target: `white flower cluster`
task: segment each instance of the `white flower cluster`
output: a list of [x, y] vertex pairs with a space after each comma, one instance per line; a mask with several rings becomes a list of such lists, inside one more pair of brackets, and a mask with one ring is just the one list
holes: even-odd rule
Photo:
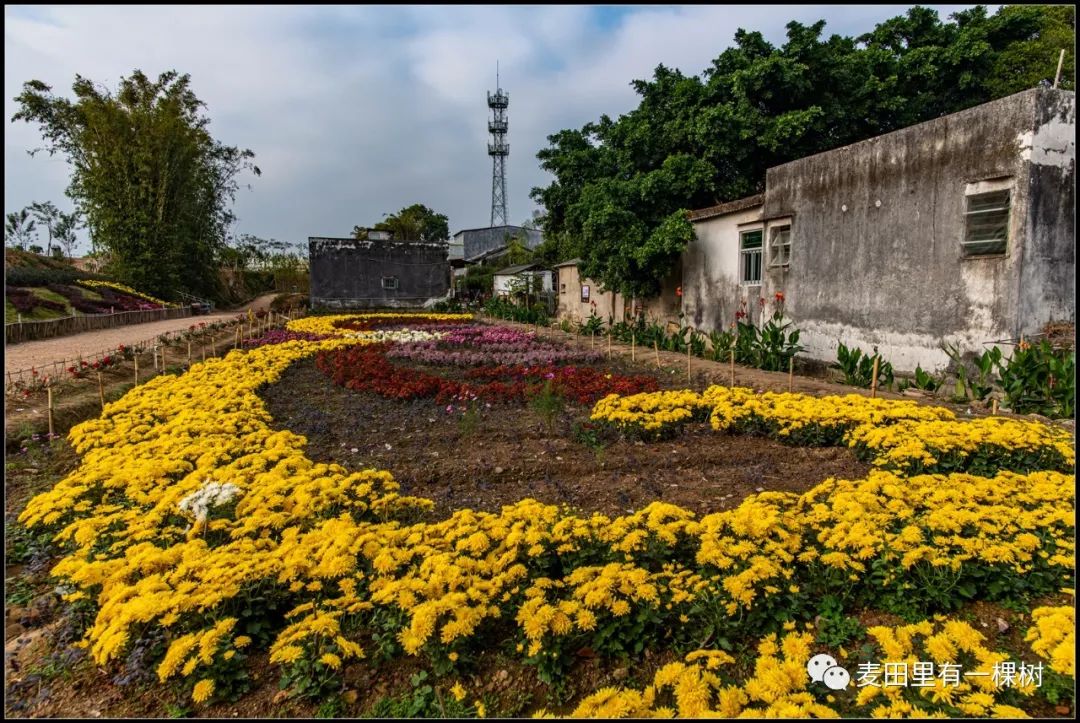
[[221, 483], [207, 479], [201, 488], [183, 498], [179, 504], [179, 509], [183, 512], [193, 515], [198, 523], [204, 523], [211, 507], [228, 503], [240, 492], [239, 488], [231, 483]]
[[403, 329], [369, 331], [346, 334], [348, 338], [356, 338], [376, 342], [417, 342], [437, 340], [442, 338], [445, 334], [444, 332], [432, 332], [402, 328]]

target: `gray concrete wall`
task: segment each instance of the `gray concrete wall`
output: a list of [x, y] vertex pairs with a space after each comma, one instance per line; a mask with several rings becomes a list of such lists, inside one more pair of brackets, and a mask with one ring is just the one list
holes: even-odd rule
[[452, 243], [461, 245], [463, 249], [463, 259], [472, 259], [485, 252], [505, 245], [507, 235], [522, 239], [527, 248], [534, 248], [542, 242], [542, 231], [515, 226], [500, 226], [496, 227], [462, 230], [455, 234]]
[[1018, 287], [1019, 303], [1015, 336], [1037, 334], [1048, 321], [1075, 321], [1075, 94], [1067, 92], [1041, 89], [1038, 96], [1034, 131], [1020, 140], [1021, 154], [1027, 167], [1029, 208]]
[[[785, 293], [787, 314], [801, 330], [808, 356], [833, 361], [838, 340], [868, 350], [876, 345], [897, 370], [938, 369], [948, 362], [940, 343], [956, 343], [965, 351], [981, 351], [986, 343], [1031, 331], [1049, 316], [1072, 316], [1074, 259], [1073, 212], [1074, 148], [1065, 140], [1074, 134], [1074, 94], [1037, 88], [870, 140], [768, 169], [763, 213], [767, 243], [769, 218], [791, 217], [791, 264], [785, 268], [764, 268], [761, 295], [771, 301], [778, 290]], [[1012, 189], [1008, 249], [1002, 256], [963, 259], [960, 243], [965, 231], [966, 194], [1003, 185]], [[737, 235], [726, 253], [737, 254]]]
[[[449, 269], [446, 244], [411, 241], [361, 241], [353, 239], [310, 237], [309, 242], [312, 305], [334, 308], [419, 307], [429, 300], [446, 296], [449, 288]], [[384, 276], [395, 276], [398, 280], [398, 289], [382, 289]]]

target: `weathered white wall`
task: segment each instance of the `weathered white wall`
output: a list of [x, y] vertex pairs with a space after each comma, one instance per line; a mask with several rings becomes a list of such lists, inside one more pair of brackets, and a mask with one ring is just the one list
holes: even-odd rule
[[[763, 295], [771, 300], [773, 291], [785, 291], [788, 314], [801, 330], [807, 355], [833, 362], [838, 341], [870, 351], [875, 344], [897, 370], [940, 369], [949, 361], [940, 344], [956, 343], [963, 352], [978, 353], [999, 342], [1035, 331], [1054, 315], [1074, 315], [1071, 280], [1075, 268], [1071, 219], [1075, 209], [1071, 177], [1060, 169], [1074, 167], [1073, 150], [1066, 140], [1076, 127], [1068, 109], [1076, 107], [1073, 93], [1034, 89], [889, 134], [770, 169], [766, 175], [765, 216], [792, 215], [792, 262], [786, 274], [767, 269]], [[1004, 255], [963, 258], [961, 243], [965, 233], [966, 194], [987, 184], [1011, 188], [1009, 239]]]
[[533, 284], [532, 288], [536, 290], [536, 284], [541, 285], [538, 290], [549, 292], [553, 291], [552, 271], [543, 270], [541, 271], [534, 271], [524, 272], [514, 275], [502, 275], [496, 274], [493, 278], [493, 290], [495, 295], [505, 295], [510, 294], [514, 285], [514, 279], [527, 276], [531, 276], [539, 281], [530, 282]]
[[686, 323], [698, 329], [708, 331], [725, 329], [735, 322], [735, 316], [743, 301], [757, 303], [759, 285], [741, 285], [740, 280], [740, 231], [762, 227], [761, 216], [761, 205], [755, 207], [694, 222], [695, 240], [691, 241], [682, 257], [683, 300]]

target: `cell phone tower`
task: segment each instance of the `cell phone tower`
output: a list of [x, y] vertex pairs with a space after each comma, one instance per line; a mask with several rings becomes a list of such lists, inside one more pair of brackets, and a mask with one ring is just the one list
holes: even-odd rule
[[499, 73], [497, 64], [497, 88], [494, 94], [489, 91], [487, 95], [487, 103], [493, 114], [488, 124], [492, 140], [488, 144], [488, 153], [493, 160], [491, 220], [490, 227], [507, 225], [506, 178], [505, 162], [509, 154], [509, 145], [506, 141], [508, 126], [506, 111], [509, 103], [509, 95], [499, 87]]

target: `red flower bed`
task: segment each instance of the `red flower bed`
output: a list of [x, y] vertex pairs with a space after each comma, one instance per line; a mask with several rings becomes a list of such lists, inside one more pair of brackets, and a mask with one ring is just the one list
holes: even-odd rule
[[652, 377], [619, 375], [587, 367], [539, 366], [511, 366], [485, 367], [468, 371], [466, 375], [470, 381], [464, 382], [448, 379], [422, 371], [392, 364], [385, 355], [387, 344], [375, 344], [319, 353], [315, 365], [336, 384], [358, 391], [371, 391], [385, 397], [397, 399], [432, 398], [441, 403], [469, 395], [491, 402], [518, 401], [529, 398], [541, 391], [546, 383], [550, 382], [554, 393], [582, 404], [589, 404], [611, 393], [630, 394], [657, 390], [659, 385]]

